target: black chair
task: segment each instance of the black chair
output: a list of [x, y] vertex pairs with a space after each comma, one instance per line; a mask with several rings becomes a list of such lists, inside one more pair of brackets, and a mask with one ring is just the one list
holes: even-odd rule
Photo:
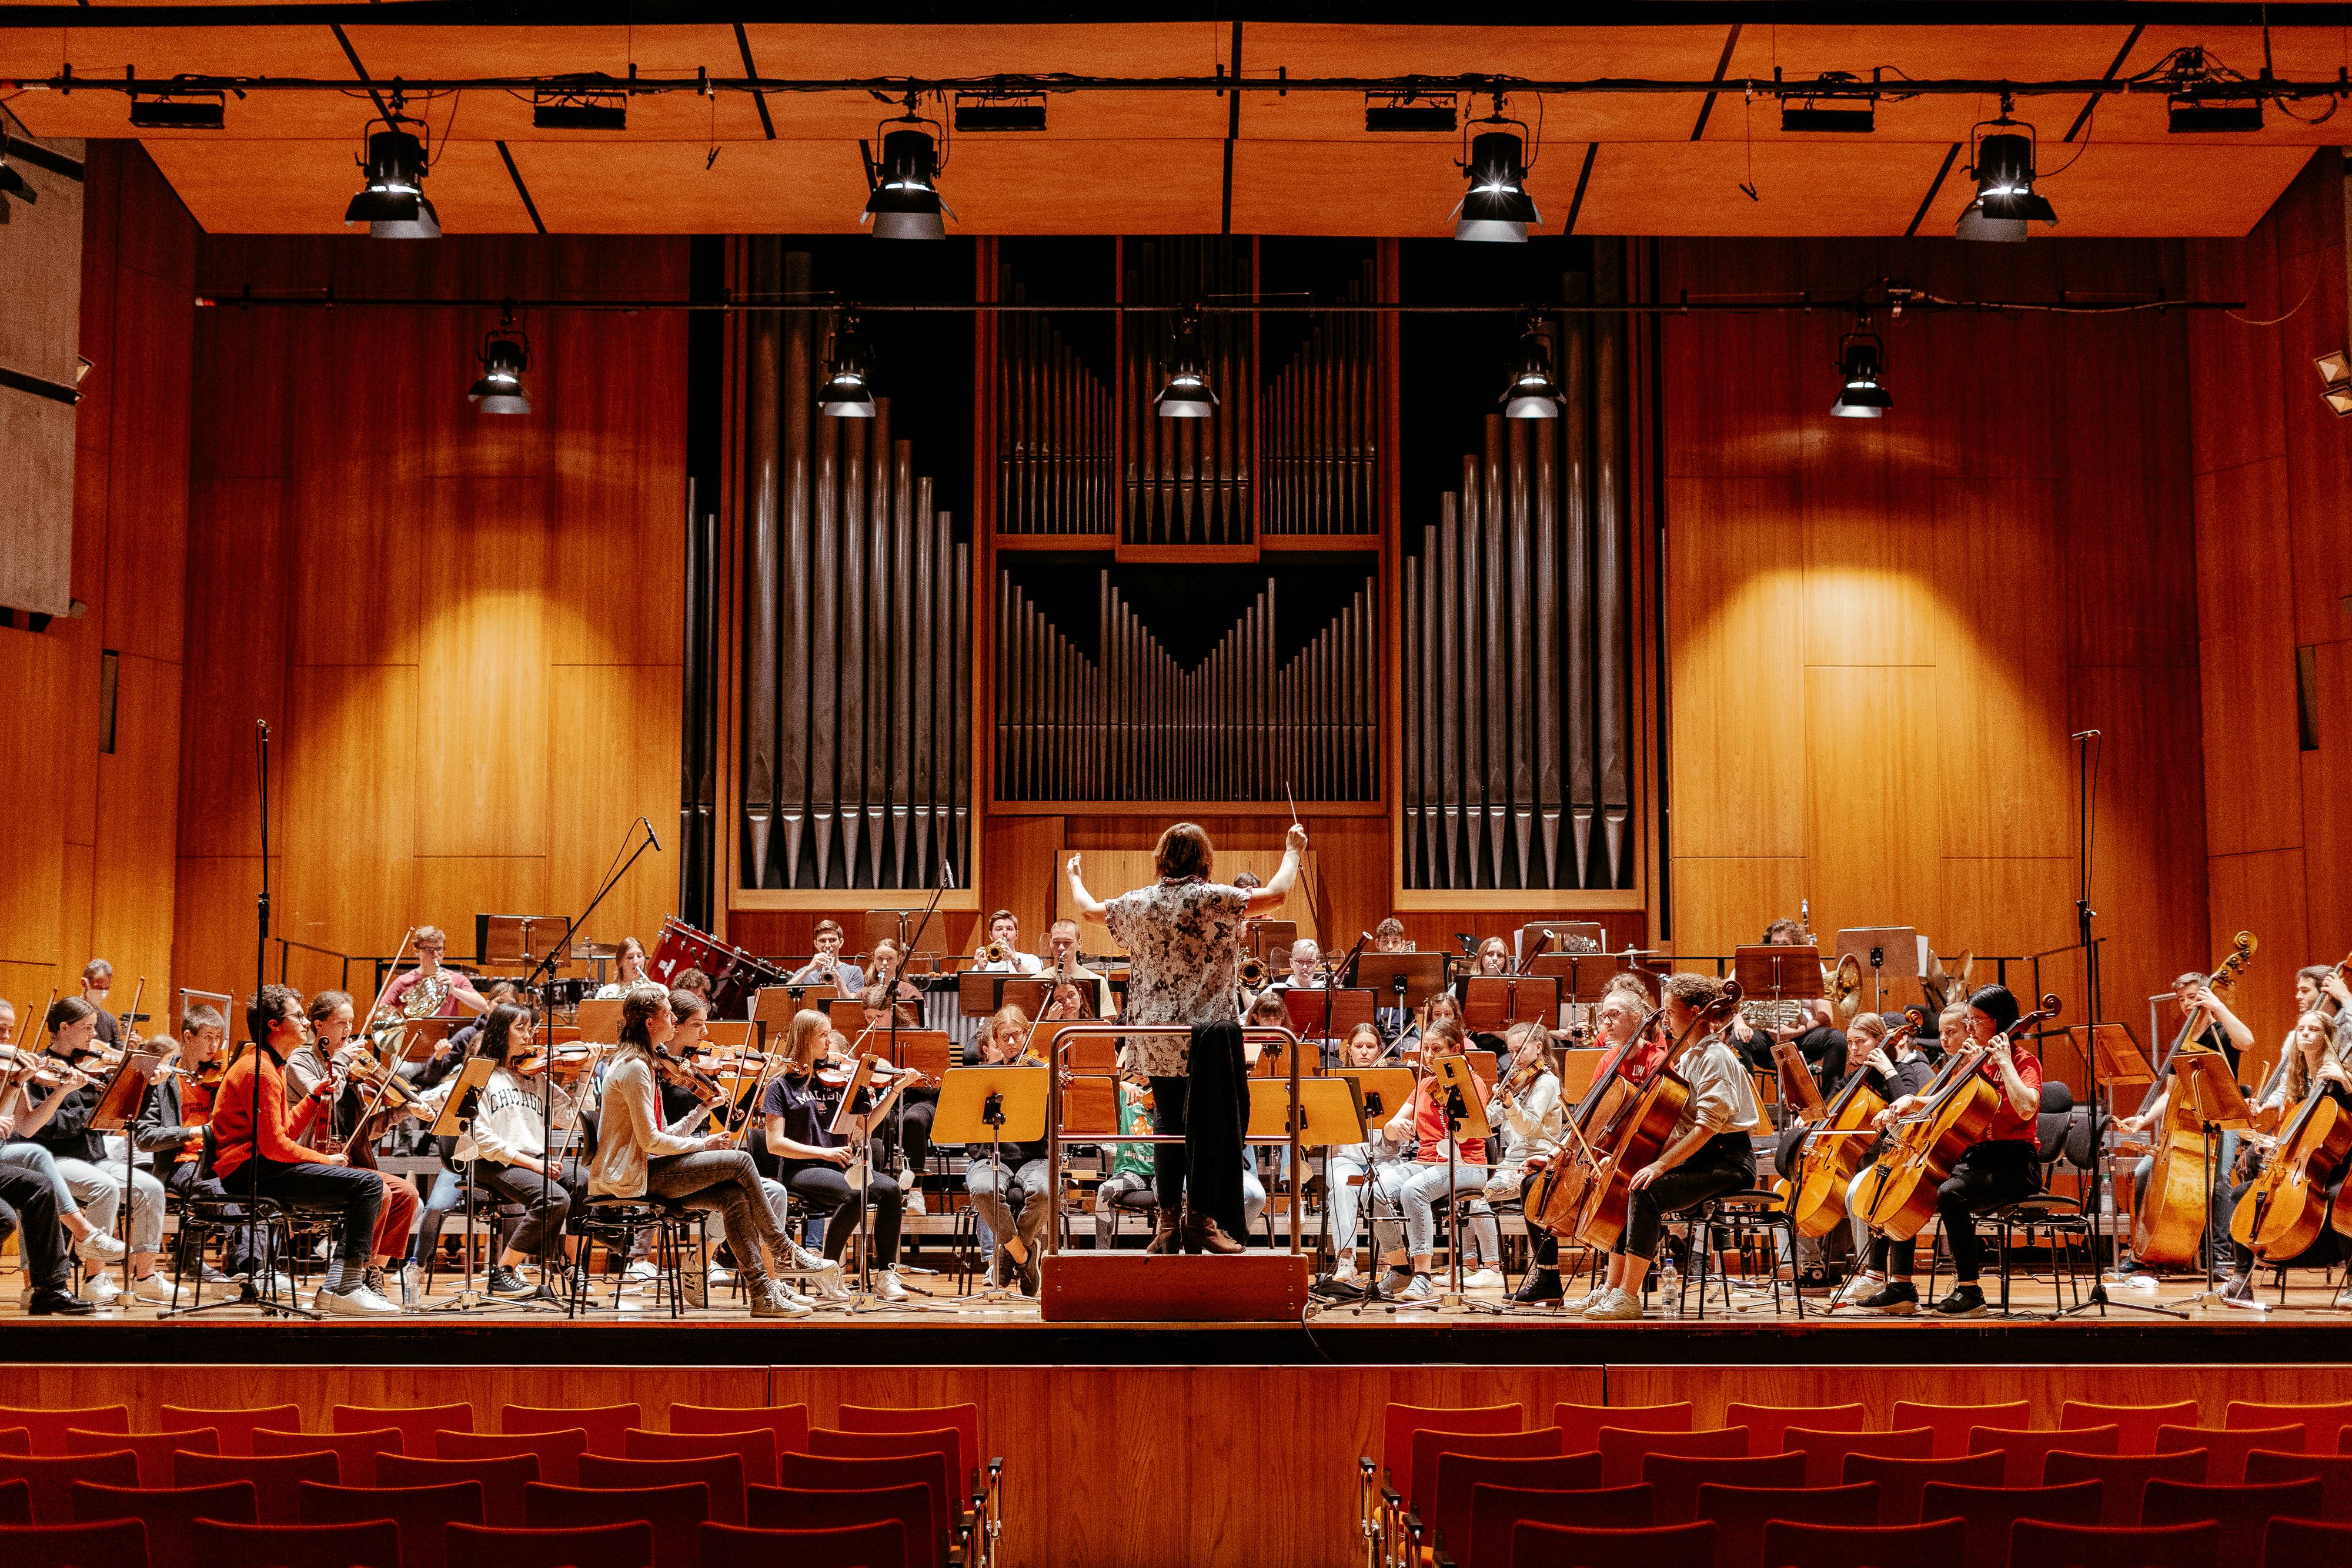
[[[657, 1308], [667, 1300], [671, 1318], [680, 1318], [687, 1304], [684, 1261], [690, 1247], [697, 1250], [697, 1268], [701, 1267], [702, 1216], [660, 1198], [590, 1197], [574, 1214], [569, 1228], [581, 1240], [572, 1260], [568, 1317], [576, 1318], [583, 1310], [618, 1311], [627, 1260], [634, 1256], [641, 1238], [651, 1237], [663, 1259], [655, 1280], [653, 1304]], [[595, 1243], [600, 1241], [624, 1270], [614, 1275], [612, 1301], [599, 1310], [593, 1301], [589, 1268]]]
[[[1778, 1193], [1763, 1187], [1720, 1195], [1697, 1206], [1691, 1226], [1698, 1289], [1697, 1318], [1704, 1319], [1708, 1276], [1722, 1248], [1717, 1238], [1729, 1242], [1731, 1250], [1743, 1254], [1759, 1240], [1763, 1243], [1776, 1315], [1782, 1308], [1779, 1260], [1784, 1255], [1794, 1260], [1798, 1249], [1793, 1217]], [[1790, 1291], [1801, 1322], [1805, 1316], [1803, 1294], [1791, 1281]], [[1727, 1312], [1732, 1310], [1730, 1272], [1721, 1271]], [[1785, 1239], [1785, 1255], [1780, 1245]]]
[[[2064, 1083], [2043, 1083], [2035, 1129], [2042, 1190], [1973, 1218], [1971, 1224], [1992, 1227], [1997, 1233], [2000, 1264], [2000, 1312], [2011, 1315], [2012, 1256], [2020, 1247], [2032, 1248], [2038, 1239], [2052, 1252], [2054, 1298], [2062, 1277], [2074, 1306], [2082, 1303], [2081, 1264], [2090, 1253], [2095, 1223], [2078, 1200], [2048, 1191], [2051, 1177], [2062, 1164], [2074, 1164], [2072, 1150], [2079, 1145], [2087, 1159], [2094, 1144], [2087, 1130], [2087, 1119], [2074, 1109], [2070, 1089]], [[1940, 1240], [1930, 1268], [1928, 1293], [1934, 1295], [1936, 1278], [1947, 1255]]]

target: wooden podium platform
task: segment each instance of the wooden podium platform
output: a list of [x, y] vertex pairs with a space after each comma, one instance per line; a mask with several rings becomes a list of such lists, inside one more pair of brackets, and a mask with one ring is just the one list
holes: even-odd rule
[[1307, 1305], [1309, 1260], [1305, 1254], [1253, 1249], [1233, 1256], [1150, 1256], [1138, 1252], [1061, 1253], [1042, 1260], [1039, 1315], [1045, 1322], [1297, 1322]]

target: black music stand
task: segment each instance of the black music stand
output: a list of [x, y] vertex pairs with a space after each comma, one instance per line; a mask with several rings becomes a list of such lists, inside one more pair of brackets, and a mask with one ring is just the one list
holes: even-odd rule
[[1390, 995], [1391, 1006], [1407, 1013], [1424, 1005], [1433, 995], [1444, 988], [1446, 955], [1436, 952], [1417, 952], [1402, 954], [1365, 954], [1356, 960], [1356, 988]]

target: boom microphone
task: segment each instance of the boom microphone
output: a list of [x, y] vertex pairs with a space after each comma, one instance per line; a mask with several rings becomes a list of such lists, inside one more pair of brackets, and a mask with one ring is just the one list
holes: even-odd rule
[[641, 816], [640, 821], [646, 827], [651, 846], [656, 852], [661, 852], [661, 847], [656, 835], [651, 826], [649, 819]]

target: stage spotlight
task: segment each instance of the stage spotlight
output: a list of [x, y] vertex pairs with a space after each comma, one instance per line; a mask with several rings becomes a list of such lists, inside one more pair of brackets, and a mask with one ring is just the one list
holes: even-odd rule
[[[1524, 187], [1529, 166], [1524, 156], [1525, 142], [1518, 134], [1505, 131], [1482, 131], [1472, 138], [1468, 157], [1459, 163], [1469, 186], [1454, 211], [1456, 240], [1499, 243], [1525, 242], [1529, 227], [1541, 225], [1540, 214]], [[1496, 116], [1475, 123], [1498, 123]]]
[[365, 175], [363, 187], [350, 202], [343, 219], [347, 225], [366, 223], [373, 237], [394, 239], [427, 239], [439, 237], [441, 230], [434, 206], [420, 188], [430, 168], [425, 141], [400, 127], [410, 124], [425, 131], [425, 123], [402, 116], [397, 97], [387, 118], [377, 122], [386, 127], [367, 136], [367, 156], [361, 161]]
[[1039, 132], [1046, 130], [1046, 99], [1043, 93], [1004, 93], [976, 91], [957, 93], [954, 102], [953, 125], [957, 132]]
[[2005, 118], [1979, 125], [1973, 134], [1976, 146], [1971, 170], [1979, 193], [1955, 224], [1958, 238], [2011, 243], [2025, 241], [2030, 221], [2055, 225], [2058, 220], [2051, 203], [2034, 192], [2036, 144], [2032, 127]]
[[872, 418], [876, 412], [871, 388], [872, 362], [870, 350], [858, 331], [856, 313], [848, 313], [835, 329], [825, 380], [818, 392], [820, 413], [838, 418]]
[[1504, 416], [1515, 419], [1549, 419], [1559, 417], [1566, 399], [1554, 375], [1552, 348], [1539, 314], [1530, 311], [1518, 343], [1515, 367], [1500, 400]]
[[1427, 95], [1367, 92], [1365, 109], [1365, 128], [1368, 133], [1423, 132], [1453, 133], [1457, 128], [1456, 97], [1451, 93]]
[[222, 130], [225, 123], [225, 92], [215, 90], [168, 97], [132, 97], [130, 111], [130, 124], [136, 129]]
[[1209, 382], [1197, 318], [1187, 314], [1179, 330], [1165, 384], [1154, 399], [1154, 406], [1161, 418], [1207, 418], [1213, 414], [1220, 402]]
[[1886, 364], [1884, 343], [1870, 327], [1867, 316], [1858, 319], [1854, 329], [1841, 340], [1838, 362], [1842, 389], [1830, 412], [1835, 417], [1879, 419], [1892, 405], [1892, 399], [1881, 383]]
[[938, 162], [934, 138], [923, 130], [907, 129], [888, 131], [883, 138], [881, 164], [861, 221], [870, 221], [876, 238], [941, 241], [945, 236], [943, 217], [954, 217], [937, 189]]
[[521, 379], [530, 363], [528, 340], [508, 317], [487, 338], [479, 357], [482, 373], [468, 392], [468, 400], [481, 414], [529, 414], [532, 409]]
[[2323, 398], [2335, 414], [2341, 418], [2352, 414], [2352, 356], [2339, 350], [2332, 350], [2315, 359], [2314, 363], [2323, 381]]

